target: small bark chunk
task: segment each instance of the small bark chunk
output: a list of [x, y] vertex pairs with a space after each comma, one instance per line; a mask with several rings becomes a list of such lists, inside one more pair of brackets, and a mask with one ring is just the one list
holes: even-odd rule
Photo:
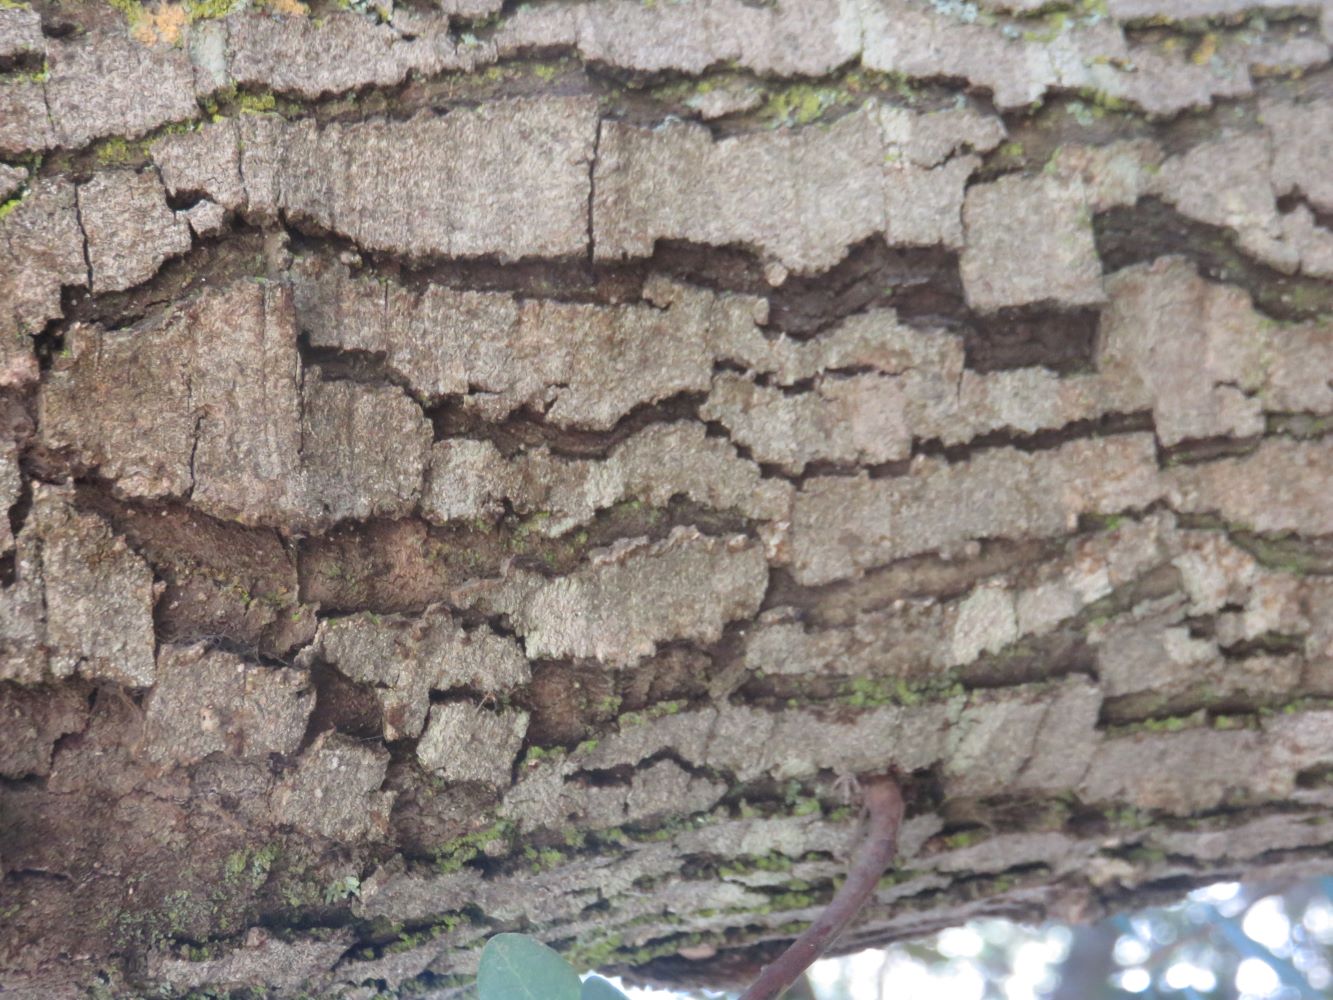
[[158, 654], [158, 680], [145, 702], [145, 751], [150, 760], [186, 766], [217, 752], [236, 757], [266, 757], [269, 753], [292, 754], [298, 749], [316, 698], [306, 673], [289, 668], [274, 668], [247, 661], [233, 654], [209, 650], [205, 643], [187, 647], [166, 647]]
[[302, 752], [295, 769], [278, 782], [271, 795], [270, 804], [275, 819], [303, 831], [339, 841], [354, 842], [386, 831], [395, 793], [382, 790], [390, 755], [383, 747], [359, 741], [328, 730], [321, 734]]
[[551, 579], [529, 571], [513, 571], [489, 592], [482, 592], [474, 599], [484, 608], [509, 615], [530, 658], [559, 657], [594, 658], [612, 666], [628, 667], [653, 654], [660, 642], [682, 639], [706, 643], [718, 640], [726, 623], [754, 614], [762, 600], [769, 574], [762, 547], [743, 537], [724, 539], [707, 537], [692, 529], [678, 528], [664, 541], [628, 540], [593, 554], [591, 560], [566, 577]]
[[422, 765], [449, 781], [476, 781], [501, 789], [509, 784], [514, 760], [521, 746], [529, 718], [528, 713], [518, 710], [489, 712], [465, 703], [453, 702], [431, 706], [428, 725], [417, 746], [417, 756]]

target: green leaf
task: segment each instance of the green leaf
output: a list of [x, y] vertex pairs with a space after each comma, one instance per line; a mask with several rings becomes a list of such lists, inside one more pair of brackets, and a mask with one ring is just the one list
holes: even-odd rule
[[605, 979], [597, 976], [591, 976], [583, 982], [582, 987], [581, 1000], [628, 1000], [625, 994]]
[[557, 952], [528, 935], [505, 933], [492, 937], [483, 948], [477, 982], [479, 1000], [580, 1000], [580, 981], [574, 970]]

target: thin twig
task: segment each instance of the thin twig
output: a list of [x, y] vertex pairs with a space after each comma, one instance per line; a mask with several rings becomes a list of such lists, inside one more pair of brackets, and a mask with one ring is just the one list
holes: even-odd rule
[[813, 962], [818, 959], [873, 895], [879, 880], [896, 854], [898, 833], [903, 816], [904, 805], [900, 788], [891, 776], [862, 780], [864, 802], [868, 815], [865, 837], [850, 865], [847, 878], [822, 914], [772, 963], [766, 967], [739, 1000], [775, 1000], [796, 981]]

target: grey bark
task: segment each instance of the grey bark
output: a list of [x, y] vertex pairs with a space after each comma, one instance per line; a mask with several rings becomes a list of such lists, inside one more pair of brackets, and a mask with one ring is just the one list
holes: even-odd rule
[[856, 826], [835, 779], [896, 769], [909, 799], [897, 868], [840, 946], [859, 949], [988, 914], [1087, 920], [1216, 878], [1326, 871], [1333, 767], [1333, 230], [1331, 8], [1262, 0], [941, 3], [922, 0], [450, 2], [367, 6], [238, 1], [228, 6], [22, 4], [0, 9], [0, 636], [0, 981], [8, 995], [450, 996], [467, 987], [488, 934], [526, 928], [583, 964], [685, 986], [745, 985], [830, 899]]

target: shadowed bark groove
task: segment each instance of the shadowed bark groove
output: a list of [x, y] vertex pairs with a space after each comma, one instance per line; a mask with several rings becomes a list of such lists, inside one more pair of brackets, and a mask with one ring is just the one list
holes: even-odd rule
[[1333, 800], [1333, 231], [1328, 12], [1265, 18], [1262, 3], [1089, 5], [1026, 16], [995, 0], [968, 17], [922, 0], [400, 4], [369, 15], [335, 4], [34, 4], [0, 8], [0, 501], [0, 988], [16, 996], [453, 997], [468, 989], [485, 938], [504, 929], [533, 932], [582, 965], [670, 984], [744, 987], [823, 911], [843, 875], [856, 818], [836, 792], [846, 775], [900, 774], [905, 808], [894, 864], [836, 946], [848, 950], [913, 936], [980, 915], [1088, 920], [1213, 879], [1327, 871]]

